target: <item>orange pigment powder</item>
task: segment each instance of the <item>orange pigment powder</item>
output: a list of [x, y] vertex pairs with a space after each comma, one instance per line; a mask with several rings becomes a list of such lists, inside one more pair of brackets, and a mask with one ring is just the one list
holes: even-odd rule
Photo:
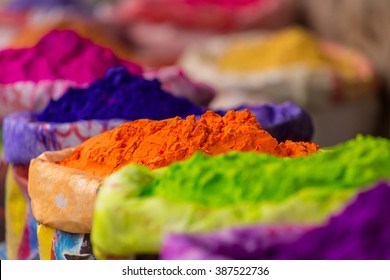
[[269, 133], [262, 129], [255, 116], [247, 110], [242, 112], [236, 111], [230, 111], [223, 117], [211, 111], [207, 112], [197, 121], [195, 116], [189, 116], [185, 120], [178, 117], [159, 121], [148, 120], [144, 119], [126, 123], [114, 129], [89, 139], [74, 150], [68, 158], [58, 164], [85, 171], [96, 176], [106, 176], [131, 163], [141, 164], [151, 169], [162, 167], [191, 157], [196, 151], [200, 151], [207, 155], [215, 155], [235, 151], [254, 151], [272, 154], [283, 157], [307, 155], [315, 152], [319, 149], [318, 145], [312, 143], [287, 141], [279, 144]]

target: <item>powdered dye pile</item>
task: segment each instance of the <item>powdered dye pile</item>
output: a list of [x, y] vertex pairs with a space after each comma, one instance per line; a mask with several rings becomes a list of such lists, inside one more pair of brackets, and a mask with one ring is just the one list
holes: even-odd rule
[[357, 199], [340, 214], [332, 218], [324, 225], [314, 229], [310, 229], [307, 233], [302, 228], [287, 227], [287, 229], [282, 227], [268, 228], [263, 226], [236, 228], [205, 234], [182, 234], [172, 234], [165, 240], [162, 255], [162, 259], [262, 259], [267, 260], [271, 259], [294, 260], [300, 259], [305, 260], [311, 259], [318, 260], [340, 260], [353, 259], [364, 260], [371, 259], [375, 260], [384, 259], [390, 259], [390, 243], [388, 237], [390, 233], [390, 221], [384, 213], [388, 213], [390, 209], [389, 203], [390, 197], [390, 185], [386, 183], [380, 183], [376, 187], [358, 195]]
[[[309, 157], [279, 158], [253, 153], [234, 153], [212, 157], [208, 157], [198, 154], [187, 161], [171, 165], [161, 177], [154, 181], [152, 185], [147, 188], [147, 193], [164, 197], [170, 200], [194, 202], [198, 204], [212, 206], [220, 206], [232, 204], [244, 201], [250, 203], [263, 200], [281, 201], [303, 189], [313, 187], [318, 190], [333, 192], [340, 190], [354, 189], [365, 186], [383, 178], [390, 178], [390, 140], [368, 137], [360, 137], [336, 147], [331, 151], [319, 152]], [[249, 172], [246, 170], [258, 170]]]
[[385, 213], [389, 213], [390, 209], [390, 188], [389, 184], [379, 184], [376, 188], [365, 193], [360, 194], [355, 202], [351, 205], [341, 214], [333, 218], [324, 226], [309, 232], [296, 241], [291, 244], [282, 245], [271, 248], [258, 256], [258, 258], [271, 259], [302, 259], [300, 260], [313, 259], [318, 260], [323, 259], [346, 260], [346, 259], [365, 260], [369, 260], [390, 259], [390, 221]]
[[107, 29], [104, 25], [101, 25], [81, 17], [72, 16], [71, 18], [60, 18], [53, 20], [51, 19], [46, 22], [30, 26], [24, 27], [13, 39], [9, 45], [13, 48], [25, 48], [34, 46], [43, 37], [52, 30], [73, 30], [82, 37], [90, 40], [96, 44], [106, 48], [110, 48], [118, 57], [125, 59], [133, 59], [134, 55], [131, 48], [122, 42], [112, 31]]
[[141, 165], [129, 165], [106, 179], [97, 197], [92, 232], [92, 241], [98, 257], [115, 256], [124, 256], [134, 253], [158, 252], [165, 232], [185, 233], [196, 232], [207, 232], [227, 227], [260, 223], [304, 223], [316, 224], [325, 220], [329, 215], [338, 211], [359, 191], [382, 179], [390, 179], [390, 140], [371, 137], [359, 137], [354, 140], [333, 148], [331, 151], [321, 151], [305, 157], [281, 158], [266, 154], [233, 152], [228, 154], [209, 157], [199, 153], [188, 160], [174, 163], [163, 169], [151, 171]]
[[115, 68], [108, 71], [106, 75], [103, 79], [95, 81], [92, 85], [85, 89], [79, 89], [75, 88], [71, 89], [57, 101], [52, 100], [45, 110], [35, 115], [36, 120], [50, 122], [72, 122], [82, 120], [97, 119], [116, 119], [133, 120], [145, 118], [146, 119], [158, 120], [175, 117], [176, 116], [185, 117], [192, 114], [199, 115], [206, 111], [202, 108], [194, 105], [186, 99], [173, 96], [162, 89], [159, 80], [147, 80], [139, 76], [128, 73], [125, 68]]
[[117, 128], [90, 139], [75, 149], [70, 157], [60, 163], [61, 165], [86, 171], [94, 175], [106, 176], [117, 170], [128, 163], [138, 163], [153, 169], [168, 165], [176, 161], [187, 159], [197, 151], [201, 151], [207, 155], [214, 155], [234, 151], [252, 151], [263, 152], [283, 156], [293, 156], [310, 154], [318, 150], [318, 146], [314, 144], [288, 141], [279, 144], [270, 134], [261, 128], [254, 115], [247, 110], [243, 112], [229, 111], [224, 117], [212, 112], [205, 113], [198, 122], [194, 116], [188, 117], [184, 120], [178, 117], [161, 121], [139, 120], [124, 124]]
[[20, 81], [31, 81], [35, 82], [43, 80], [70, 80], [80, 84], [90, 83], [98, 77], [103, 77], [107, 69], [117, 66], [125, 66], [132, 73], [141, 74], [142, 70], [138, 65], [125, 61], [121, 60], [115, 56], [111, 50], [99, 46], [86, 39], [81, 38], [74, 31], [53, 31], [45, 36], [32, 48], [20, 49], [11, 49], [0, 51], [0, 84], [5, 84]]
[[[350, 62], [332, 57], [324, 51], [318, 39], [315, 35], [304, 29], [299, 27], [291, 27], [268, 37], [249, 41], [239, 41], [231, 44], [224, 50], [218, 59], [217, 64], [222, 71], [246, 72], [261, 71], [284, 67], [289, 67], [299, 65], [306, 67], [321, 68], [330, 68], [348, 75], [355, 73], [355, 68]], [[306, 51], [302, 52], [303, 48]]]

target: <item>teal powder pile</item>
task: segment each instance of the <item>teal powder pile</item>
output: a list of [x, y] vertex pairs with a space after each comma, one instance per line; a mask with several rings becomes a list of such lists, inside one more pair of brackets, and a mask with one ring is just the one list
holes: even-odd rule
[[245, 202], [252, 203], [263, 201], [281, 201], [303, 189], [313, 188], [332, 191], [354, 189], [364, 187], [381, 179], [390, 179], [390, 140], [368, 136], [358, 136], [357, 138], [332, 148], [332, 151], [321, 151], [311, 156], [291, 158], [278, 158], [271, 155], [252, 153], [239, 153], [235, 152], [223, 155], [208, 157], [198, 153], [189, 160], [172, 164], [144, 190], [143, 196], [156, 195], [174, 201], [186, 201], [208, 206], [222, 206]]

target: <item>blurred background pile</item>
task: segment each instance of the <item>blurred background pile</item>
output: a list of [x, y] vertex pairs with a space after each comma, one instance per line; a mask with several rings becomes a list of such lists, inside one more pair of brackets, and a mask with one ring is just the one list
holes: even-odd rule
[[[47, 150], [58, 150], [77, 146], [87, 139], [125, 122], [142, 118], [163, 119], [178, 116], [184, 117], [193, 114], [200, 116], [209, 109], [224, 115], [229, 109], [241, 110], [247, 108], [255, 115], [261, 126], [279, 141], [312, 141], [322, 148], [332, 147], [354, 139], [361, 134], [390, 138], [390, 0], [101, 0], [0, 0], [0, 116], [3, 145], [0, 140], [0, 187], [2, 226], [0, 237], [2, 241], [7, 237], [7, 250], [1, 250], [3, 258], [37, 258], [38, 238], [32, 232], [37, 231], [35, 218], [30, 209], [27, 177], [29, 161]], [[114, 113], [97, 113], [83, 105], [94, 101], [92, 97], [77, 100], [75, 86], [78, 91], [103, 95], [109, 91], [116, 92], [126, 91], [137, 92], [145, 99], [132, 100], [131, 110], [125, 110], [108, 96], [96, 101], [99, 106], [112, 106]], [[168, 258], [192, 258], [176, 248], [176, 239], [193, 247], [198, 237], [169, 235], [164, 254]], [[75, 130], [77, 126], [84, 133], [71, 135], [65, 140], [47, 136]], [[65, 115], [76, 110], [91, 112], [88, 116]], [[59, 231], [45, 238], [61, 240], [63, 232]], [[168, 102], [159, 94], [163, 91], [172, 93]], [[297, 232], [307, 232], [307, 227], [292, 227]], [[142, 112], [136, 108], [146, 108], [155, 115]], [[71, 238], [83, 241], [88, 230], [83, 235]], [[58, 258], [49, 253], [39, 252], [49, 258]], [[72, 102], [80, 102], [74, 109], [69, 109]], [[285, 234], [286, 227], [275, 231]], [[213, 257], [210, 252], [202, 252], [209, 258]], [[183, 110], [176, 110], [173, 106], [182, 106]], [[51, 99], [63, 102], [56, 105]], [[42, 134], [31, 136], [37, 131]], [[158, 84], [151, 83], [157, 78]]]

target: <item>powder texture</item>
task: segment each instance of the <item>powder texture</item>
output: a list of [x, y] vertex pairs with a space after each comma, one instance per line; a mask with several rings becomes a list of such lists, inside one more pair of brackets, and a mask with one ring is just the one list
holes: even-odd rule
[[106, 178], [97, 198], [91, 235], [95, 253], [98, 257], [117, 256], [127, 256], [133, 253], [144, 252], [159, 252], [162, 239], [167, 232], [182, 233], [195, 233], [208, 232], [234, 226], [282, 222], [287, 223], [318, 223], [324, 221], [331, 214], [343, 208], [357, 192], [370, 186], [381, 179], [390, 179], [390, 140], [366, 136], [358, 138], [333, 148], [304, 157], [280, 158], [271, 155], [248, 152], [244, 153], [234, 152], [228, 154], [208, 157], [200, 153], [185, 161], [174, 163], [163, 169], [150, 170], [143, 166], [131, 164]]
[[92, 83], [89, 87], [84, 89], [76, 88], [72, 88], [65, 93], [59, 100], [52, 100], [46, 108], [41, 112], [35, 115], [36, 120], [48, 122], [72, 122], [81, 120], [100, 119], [122, 119], [126, 120], [147, 119], [158, 120], [170, 118], [177, 116], [184, 117], [191, 115], [199, 115], [205, 112], [204, 109], [193, 104], [186, 99], [174, 96], [162, 90], [159, 80], [147, 80], [139, 76], [131, 74], [124, 68], [112, 68], [106, 73], [105, 77]]
[[342, 59], [337, 59], [324, 52], [320, 45], [318, 38], [313, 34], [300, 27], [290, 27], [267, 37], [254, 40], [232, 42], [218, 58], [217, 63], [221, 71], [247, 72], [253, 72], [270, 69], [299, 65], [316, 68], [331, 68], [346, 74], [354, 73], [354, 66], [350, 63]]
[[275, 244], [279, 244], [292, 241], [303, 235], [309, 228], [301, 225], [275, 225], [271, 226], [255, 225], [256, 226], [235, 227], [214, 232], [208, 233], [188, 234], [169, 233], [164, 237], [164, 241], [159, 255], [160, 259], [167, 260], [209, 260], [232, 259], [244, 259], [246, 260], [255, 259], [258, 252], [267, 248]]
[[171, 235], [165, 242], [163, 254], [163, 259], [257, 259], [308, 260], [312, 259], [317, 260], [369, 260], [390, 259], [390, 221], [387, 216], [382, 214], [390, 212], [390, 185], [386, 183], [379, 183], [376, 187], [358, 195], [357, 199], [338, 215], [333, 217], [324, 225], [305, 231], [293, 228], [286, 230], [282, 227], [276, 228], [269, 228], [262, 226], [238, 228], [200, 235]]
[[17, 33], [10, 44], [10, 48], [25, 48], [34, 46], [43, 37], [52, 30], [72, 30], [82, 37], [90, 40], [96, 44], [112, 50], [118, 57], [125, 59], [130, 59], [134, 58], [134, 54], [127, 45], [114, 34], [112, 34], [112, 30], [108, 30], [103, 26], [80, 17], [73, 16], [61, 19], [57, 21], [48, 21], [36, 26], [27, 26]]
[[232, 204], [244, 201], [248, 203], [263, 201], [281, 201], [305, 188], [315, 187], [331, 192], [364, 186], [382, 178], [390, 178], [390, 141], [386, 139], [367, 137], [360, 137], [356, 139], [335, 147], [330, 151], [319, 152], [307, 157], [284, 158], [272, 157], [268, 155], [253, 153], [232, 153], [213, 157], [209, 157], [199, 154], [186, 161], [170, 165], [162, 177], [154, 181], [152, 185], [148, 187], [146, 193], [164, 197], [174, 201], [185, 201], [210, 206], [220, 206]]
[[[241, 106], [233, 110], [240, 110], [247, 109], [255, 115], [262, 127], [280, 142], [283, 142], [288, 140], [297, 141], [311, 141], [314, 133], [314, 126], [310, 115], [299, 106], [292, 102], [288, 101], [288, 102], [269, 104]], [[219, 114], [224, 114], [228, 111], [223, 111]]]
[[310, 154], [318, 150], [318, 146], [312, 143], [296, 142], [287, 141], [279, 144], [270, 134], [261, 128], [254, 115], [246, 110], [242, 112], [230, 111], [223, 117], [213, 112], [207, 112], [197, 121], [195, 116], [189, 116], [185, 120], [178, 117], [161, 121], [139, 120], [121, 125], [117, 128], [92, 138], [88, 140], [74, 150], [70, 157], [61, 162], [60, 165], [76, 168], [98, 176], [106, 176], [117, 170], [128, 163], [139, 163], [152, 169], [165, 166], [177, 161], [186, 159], [193, 155], [196, 151], [200, 151], [207, 155], [214, 155], [234, 151], [254, 151], [268, 153], [283, 156], [294, 156]]
[[9, 49], [0, 51], [0, 83], [6, 84], [21, 81], [31, 81], [36, 82], [42, 80], [70, 80], [80, 84], [90, 83], [97, 78], [103, 76], [108, 68], [119, 66], [125, 66], [131, 73], [138, 74], [142, 73], [141, 67], [135, 64], [120, 59], [115, 56], [111, 50], [96, 45], [89, 40], [82, 38], [72, 31], [65, 30], [63, 31], [53, 31], [44, 36], [33, 48], [19, 49]]
[[377, 187], [358, 196], [357, 200], [338, 216], [331, 218], [325, 226], [312, 230], [291, 244], [275, 246], [277, 248], [270, 248], [258, 257], [269, 259], [328, 259], [341, 260], [345, 259], [368, 260], [390, 259], [390, 219], [383, 213], [389, 213], [390, 209], [390, 187], [388, 183], [378, 184]]

